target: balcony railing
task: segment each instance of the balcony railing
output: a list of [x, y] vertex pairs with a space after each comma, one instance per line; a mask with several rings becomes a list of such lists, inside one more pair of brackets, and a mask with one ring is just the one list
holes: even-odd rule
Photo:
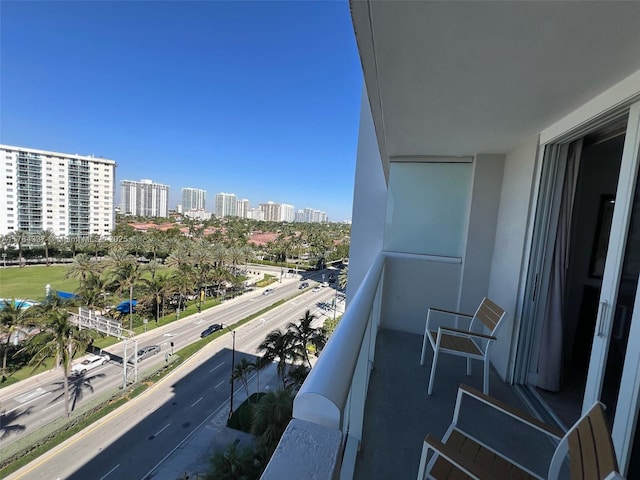
[[362, 436], [365, 403], [370, 373], [373, 360], [378, 327], [385, 255], [380, 253], [370, 268], [358, 290], [350, 301], [345, 313], [304, 384], [294, 400], [293, 417], [276, 451], [262, 476], [263, 480], [282, 479], [295, 470], [297, 478], [352, 478], [358, 449]]

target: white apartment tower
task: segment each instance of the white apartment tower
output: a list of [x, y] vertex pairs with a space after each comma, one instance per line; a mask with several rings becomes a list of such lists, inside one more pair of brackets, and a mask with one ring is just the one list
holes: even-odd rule
[[185, 212], [193, 210], [206, 210], [206, 191], [201, 189], [189, 188], [182, 188], [182, 210]]
[[281, 205], [270, 201], [268, 202], [259, 204], [259, 208], [263, 213], [265, 221], [270, 221], [277, 222], [281, 221]]
[[230, 194], [221, 192], [221, 193], [216, 194], [215, 201], [215, 207], [214, 214], [218, 217], [237, 216], [237, 198], [235, 194]]
[[5, 145], [0, 145], [0, 234], [4, 235], [20, 230], [33, 235], [49, 229], [57, 236], [75, 236], [85, 237], [91, 235], [110, 236], [114, 223], [115, 161], [103, 158], [62, 153]]
[[248, 199], [237, 200], [237, 216], [243, 218], [249, 218], [250, 203]]
[[121, 213], [125, 215], [133, 215], [147, 217], [168, 217], [169, 186], [152, 182], [151, 180], [143, 179], [139, 182], [127, 180], [121, 181]]
[[295, 218], [295, 210], [293, 205], [285, 204], [281, 204], [280, 213], [280, 221], [287, 222], [293, 222]]

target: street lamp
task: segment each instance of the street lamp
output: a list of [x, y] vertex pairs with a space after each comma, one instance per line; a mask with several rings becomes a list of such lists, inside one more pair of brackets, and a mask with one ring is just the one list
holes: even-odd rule
[[232, 335], [232, 355], [231, 370], [230, 383], [231, 387], [230, 392], [230, 409], [228, 418], [230, 419], [233, 413], [234, 384], [233, 374], [234, 370], [235, 362], [235, 337], [236, 333], [235, 330], [230, 329], [228, 325], [222, 324]]

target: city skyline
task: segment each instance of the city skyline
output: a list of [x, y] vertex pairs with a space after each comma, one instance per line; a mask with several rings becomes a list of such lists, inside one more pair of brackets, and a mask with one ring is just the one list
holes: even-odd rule
[[3, 49], [3, 75], [0, 140], [5, 144], [114, 159], [118, 165], [116, 180], [150, 178], [159, 183], [178, 187], [170, 190], [170, 206], [180, 204], [180, 186], [186, 185], [211, 192], [233, 191], [238, 197], [300, 205], [312, 205], [327, 212], [333, 221], [350, 220], [362, 84], [362, 77], [347, 1], [328, 2], [5, 2], [0, 27]]

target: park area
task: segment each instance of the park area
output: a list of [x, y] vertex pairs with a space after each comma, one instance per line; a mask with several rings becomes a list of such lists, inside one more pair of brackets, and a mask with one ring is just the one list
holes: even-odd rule
[[41, 266], [39, 265], [22, 268], [13, 267], [0, 269], [0, 298], [5, 299], [11, 299], [16, 298], [40, 301], [44, 300], [46, 293], [46, 285], [50, 285], [53, 291], [75, 292], [79, 285], [79, 280], [71, 278], [64, 278], [66, 270], [69, 266], [61, 265]]

